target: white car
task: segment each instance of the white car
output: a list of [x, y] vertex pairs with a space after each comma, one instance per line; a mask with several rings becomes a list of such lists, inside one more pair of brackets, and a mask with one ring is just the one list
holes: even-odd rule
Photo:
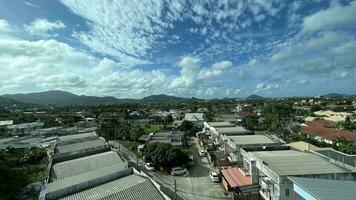
[[214, 171], [210, 171], [209, 173], [210, 179], [211, 177], [212, 182], [220, 182], [220, 178], [218, 173]]
[[173, 167], [171, 170], [170, 174], [174, 176], [179, 175], [184, 175], [188, 173], [188, 170], [186, 168], [178, 167]]
[[199, 155], [202, 157], [206, 156], [206, 152], [207, 154], [206, 150], [201, 149], [200, 151], [199, 149]]
[[146, 162], [145, 167], [148, 171], [153, 171], [154, 169], [153, 165], [151, 163], [147, 163]]

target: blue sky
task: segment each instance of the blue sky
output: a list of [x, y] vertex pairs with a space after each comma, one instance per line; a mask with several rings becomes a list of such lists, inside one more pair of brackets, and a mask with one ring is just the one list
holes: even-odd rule
[[117, 0], [60, 0], [56, 1], [38, 0], [0, 0], [0, 90], [0, 94], [11, 93], [23, 93], [56, 89], [64, 90], [79, 94], [136, 98], [161, 93], [187, 97], [193, 96], [202, 98], [245, 97], [254, 94], [276, 97], [283, 96], [313, 96], [331, 92], [346, 93], [356, 93], [356, 5], [356, 1], [320, 0], [290, 0], [286, 1], [268, 0], [223, 0], [219, 1], [179, 0], [139, 0], [135, 1]]

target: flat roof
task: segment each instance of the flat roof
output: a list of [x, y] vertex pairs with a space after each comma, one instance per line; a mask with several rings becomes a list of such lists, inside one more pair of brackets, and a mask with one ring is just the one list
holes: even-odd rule
[[224, 127], [216, 128], [216, 130], [219, 134], [226, 135], [241, 134], [250, 133], [250, 131], [240, 126], [237, 126], [233, 127]]
[[262, 151], [250, 152], [255, 156], [265, 162], [265, 164], [272, 170], [279, 175], [283, 176], [287, 175], [322, 174], [337, 173], [341, 173], [350, 172], [350, 170], [340, 167], [330, 162], [324, 158], [315, 154], [311, 153], [304, 152], [292, 150], [281, 150], [277, 151]]
[[106, 152], [93, 155], [80, 158], [62, 162], [57, 163], [52, 166], [52, 169], [55, 174], [55, 180], [60, 180], [69, 177], [73, 176], [93, 170], [115, 164], [121, 164], [122, 168], [127, 165], [116, 152], [112, 151], [108, 151], [110, 152]]
[[319, 179], [308, 178], [296, 177], [288, 177], [292, 182], [317, 199], [324, 200], [333, 200], [337, 199], [350, 200], [354, 200], [356, 196], [356, 181], [347, 181]]
[[217, 127], [215, 128], [220, 127], [233, 127], [236, 125], [232, 124], [234, 123], [223, 121], [219, 122], [207, 122], [208, 125], [212, 127]]
[[160, 200], [164, 200], [163, 196], [159, 192], [149, 179], [144, 178], [135, 174], [130, 175], [126, 176], [113, 181], [79, 192], [59, 199], [66, 200], [72, 200], [87, 199], [96, 200], [101, 199], [112, 200], [117, 199], [124, 200], [141, 199]]
[[64, 145], [56, 146], [56, 150], [57, 149], [59, 153], [65, 153], [70, 152], [87, 149], [94, 148], [101, 146], [105, 146], [106, 144], [107, 143], [103, 140], [99, 139], [95, 140], [93, 140], [82, 142], [75, 143]]
[[13, 124], [13, 120], [3, 120], [5, 121], [0, 121], [0, 126], [4, 126], [11, 125]]
[[232, 142], [238, 145], [244, 145], [261, 144], [272, 144], [279, 143], [275, 141], [264, 135], [240, 135], [238, 136], [227, 136], [228, 138], [232, 140]]

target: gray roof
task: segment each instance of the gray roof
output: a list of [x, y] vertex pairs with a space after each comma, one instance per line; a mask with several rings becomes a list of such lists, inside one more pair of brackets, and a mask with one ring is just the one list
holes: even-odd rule
[[217, 128], [218, 127], [235, 127], [235, 125], [230, 122], [223, 121], [221, 122], [207, 122], [209, 126]]
[[61, 142], [75, 140], [85, 138], [91, 137], [95, 137], [97, 136], [95, 132], [95, 131], [91, 132], [77, 134], [69, 135], [59, 137], [58, 140]]
[[344, 168], [343, 168], [331, 163], [325, 159], [320, 156], [311, 153], [303, 152], [292, 150], [280, 150], [278, 151], [262, 151], [250, 152], [255, 156], [265, 162], [268, 167], [279, 175], [283, 176], [288, 175], [326, 174], [333, 173], [345, 173], [350, 171]]
[[42, 122], [34, 122], [30, 123], [16, 124], [7, 126], [8, 129], [22, 129], [31, 128], [40, 127], [44, 125], [44, 123]]
[[202, 121], [204, 120], [203, 115], [204, 117], [204, 113], [185, 113], [185, 115], [184, 120], [188, 121], [192, 121], [194, 122], [198, 121]]
[[106, 146], [107, 145], [104, 140], [98, 139], [99, 140], [94, 140], [82, 142], [65, 145], [61, 145], [56, 147], [59, 153], [64, 153], [77, 151], [81, 150], [94, 148], [102, 146]]
[[165, 200], [162, 196], [152, 183], [151, 183], [149, 179], [144, 178], [134, 174], [128, 176], [94, 187], [62, 198], [60, 199], [67, 200], [75, 200], [88, 199], [93, 200], [104, 199], [109, 200], [113, 199], [128, 200]]
[[115, 164], [121, 164], [120, 166], [123, 168], [127, 165], [116, 152], [110, 151], [108, 152], [102, 153], [84, 157], [72, 160], [62, 162], [54, 164], [52, 167], [52, 169], [55, 175], [54, 179], [59, 180], [73, 176], [93, 170]]
[[126, 169], [126, 167], [123, 167], [120, 163], [118, 164], [110, 165], [106, 167], [104, 167], [79, 174], [75, 176], [68, 177], [61, 180], [58, 180], [54, 182], [50, 183], [47, 184], [46, 189], [46, 193], [52, 193], [58, 191], [64, 190], [66, 188], [76, 185], [85, 183], [89, 183], [92, 180], [97, 179], [101, 179], [101, 177], [106, 177], [116, 173], [120, 173], [122, 171]]
[[333, 200], [337, 199], [348, 200], [354, 200], [356, 197], [356, 181], [347, 181], [333, 180], [317, 179], [309, 178], [293, 177], [289, 177], [289, 179], [305, 191], [317, 199], [324, 200]]
[[249, 131], [244, 128], [240, 126], [237, 126], [233, 127], [224, 127], [216, 128], [216, 130], [219, 134], [226, 135], [240, 135], [250, 133], [250, 131]]
[[232, 142], [238, 145], [245, 145], [262, 144], [273, 144], [277, 143], [277, 142], [264, 135], [241, 135], [237, 136], [228, 136], [228, 138], [232, 140]]

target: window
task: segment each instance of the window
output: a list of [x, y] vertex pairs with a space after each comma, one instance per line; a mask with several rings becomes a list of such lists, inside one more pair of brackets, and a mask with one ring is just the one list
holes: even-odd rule
[[289, 196], [290, 194], [289, 193], [289, 189], [285, 189], [285, 196]]

